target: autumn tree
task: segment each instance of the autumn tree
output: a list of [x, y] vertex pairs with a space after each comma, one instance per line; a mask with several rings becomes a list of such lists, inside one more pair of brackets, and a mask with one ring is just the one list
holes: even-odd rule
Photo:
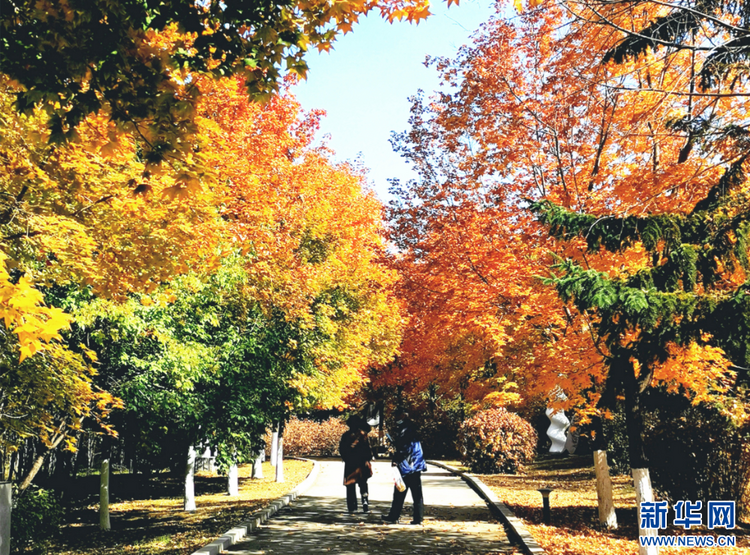
[[[0, 141], [2, 200], [0, 231], [9, 269], [6, 326], [15, 330], [24, 357], [40, 350], [65, 328], [70, 320], [59, 311], [43, 306], [39, 292], [45, 292], [49, 301], [79, 315], [94, 298], [106, 327], [124, 326], [134, 341], [132, 356], [155, 369], [151, 376], [167, 380], [176, 398], [189, 399], [192, 391], [178, 387], [195, 380], [179, 376], [181, 364], [206, 384], [212, 370], [201, 362], [228, 340], [219, 329], [181, 345], [175, 337], [186, 338], [165, 323], [162, 337], [134, 340], [150, 330], [144, 314], [151, 318], [156, 310], [135, 310], [138, 299], [148, 299], [191, 270], [204, 287], [219, 287], [211, 281], [222, 257], [241, 257], [241, 298], [248, 321], [259, 318], [258, 329], [279, 331], [279, 347], [259, 333], [247, 333], [255, 348], [277, 353], [266, 357], [290, 368], [273, 370], [287, 389], [273, 408], [284, 415], [294, 408], [340, 405], [363, 380], [363, 368], [391, 357], [400, 337], [399, 307], [390, 290], [396, 275], [382, 264], [383, 248], [381, 208], [373, 194], [365, 190], [363, 171], [347, 164], [334, 164], [327, 148], [315, 144], [318, 113], [304, 114], [288, 92], [272, 96], [264, 106], [248, 100], [246, 82], [241, 78], [214, 79], [214, 73], [189, 68], [179, 75], [169, 68], [170, 90], [182, 99], [197, 87], [203, 92], [178, 108], [189, 111], [191, 141], [168, 171], [151, 156], [154, 134], [136, 125], [122, 126], [109, 109], [85, 111], [75, 128], [76, 140], [60, 143], [46, 125], [46, 116], [58, 108], [31, 107], [20, 115], [10, 105], [30, 89], [4, 78], [2, 92], [4, 133]], [[141, 37], [151, 53], [159, 57], [199, 40], [171, 27], [160, 34], [148, 31]], [[122, 309], [132, 316], [134, 329], [114, 318]], [[392, 3], [393, 17], [417, 15]], [[79, 344], [68, 336], [70, 354], [82, 355]], [[86, 23], [78, 11], [76, 17], [60, 25]], [[109, 388], [108, 377], [101, 375], [97, 384]], [[155, 351], [172, 354], [153, 361]], [[62, 96], [63, 111], [74, 110]], [[167, 397], [156, 404], [162, 407], [171, 403]], [[228, 328], [246, 325], [228, 320]], [[164, 109], [172, 110], [166, 95]], [[211, 172], [195, 171], [210, 166]]]
[[286, 92], [262, 106], [252, 104], [244, 97], [240, 82], [227, 80], [206, 92], [201, 122], [206, 124], [208, 142], [216, 147], [206, 154], [218, 172], [227, 177], [222, 214], [227, 223], [231, 240], [246, 257], [251, 293], [266, 313], [279, 313], [299, 330], [300, 338], [293, 341], [292, 351], [309, 358], [308, 371], [297, 372], [285, 399], [274, 408], [283, 422], [294, 411], [345, 406], [347, 397], [363, 383], [365, 368], [390, 360], [398, 345], [402, 325], [399, 305], [391, 291], [396, 275], [381, 262], [384, 250], [380, 205], [372, 192], [364, 189], [364, 171], [348, 164], [333, 164], [328, 149], [314, 142], [320, 113], [303, 114], [297, 102]]
[[685, 52], [694, 53], [698, 62], [695, 68], [693, 91], [708, 95], [722, 95], [721, 87], [746, 76], [746, 62], [750, 53], [747, 43], [750, 32], [750, 20], [743, 3], [728, 4], [714, 1], [699, 2], [687, 1], [666, 4], [658, 2], [635, 3], [622, 1], [615, 4], [595, 1], [567, 2], [569, 13], [578, 19], [607, 27], [616, 32], [618, 40], [604, 55], [603, 62], [614, 61], [619, 64], [629, 59], [636, 59], [648, 52], [666, 58]]
[[[103, 398], [93, 386], [91, 363], [58, 342], [71, 319], [60, 310], [44, 306], [43, 292], [53, 287], [89, 287], [99, 295], [121, 297], [135, 290], [148, 290], [189, 264], [196, 266], [209, 260], [220, 223], [209, 195], [196, 194], [190, 203], [172, 204], [167, 200], [148, 205], [140, 192], [151, 189], [162, 192], [174, 186], [175, 178], [155, 175], [146, 185], [140, 181], [145, 163], [138, 156], [138, 145], [134, 140], [104, 149], [110, 142], [107, 119], [89, 118], [76, 145], [48, 146], [43, 115], [38, 111], [30, 115], [19, 115], [10, 108], [14, 90], [4, 78], [0, 92], [2, 133], [0, 140], [0, 184], [2, 211], [0, 222], [2, 266], [3, 315], [7, 339], [3, 344], [5, 359], [21, 361], [19, 368], [9, 362], [3, 375], [5, 403], [23, 403], [46, 390], [32, 411], [3, 411], [2, 423], [13, 428], [15, 437], [5, 436], [9, 450], [17, 449], [20, 440], [35, 436], [48, 446], [61, 443], [44, 438], [60, 435], [63, 439], [78, 426], [64, 415], [87, 416], [93, 412], [103, 416], [115, 400]], [[26, 358], [39, 355], [43, 360], [26, 362]], [[24, 380], [16, 379], [19, 371], [24, 373]]]
[[[194, 153], [195, 103], [202, 90], [196, 81], [187, 80], [187, 74], [216, 78], [241, 75], [250, 98], [267, 99], [276, 90], [282, 72], [306, 75], [305, 55], [309, 48], [330, 49], [337, 35], [350, 31], [359, 18], [374, 10], [390, 21], [405, 19], [416, 22], [430, 14], [425, 0], [396, 0], [337, 2], [288, 2], [241, 0], [227, 4], [221, 2], [193, 3], [181, 1], [147, 2], [120, 0], [116, 2], [3, 0], [1, 7], [0, 72], [23, 85], [16, 93], [15, 107], [24, 114], [41, 105], [47, 114], [51, 141], [75, 139], [81, 123], [90, 115], [103, 113], [121, 129], [142, 136], [145, 160], [156, 164], [169, 157], [200, 173], [200, 164], [194, 166], [185, 158]], [[179, 35], [166, 43], [159, 38], [165, 32]]]
[[[697, 87], [702, 60], [697, 49], [671, 49], [668, 58], [649, 51], [618, 64], [602, 62], [622, 41], [616, 28], [571, 15], [568, 5], [536, 4], [515, 19], [497, 18], [487, 23], [473, 46], [465, 48], [455, 60], [437, 59], [446, 87], [428, 102], [418, 99], [413, 106], [411, 130], [397, 138], [397, 146], [418, 170], [421, 179], [406, 186], [396, 184], [392, 219], [414, 324], [407, 338], [400, 380], [422, 374], [488, 401], [503, 395], [501, 378], [515, 379], [524, 394], [550, 394], [559, 406], [579, 406], [582, 419], [605, 410], [603, 401], [626, 391], [631, 414], [638, 413], [638, 395], [650, 386], [686, 395], [695, 403], [721, 399], [735, 383], [726, 356], [743, 365], [744, 324], [737, 325], [724, 343], [712, 317], [699, 317], [707, 304], [727, 311], [730, 302], [742, 314], [739, 289], [744, 280], [744, 144], [745, 103], [738, 93], [742, 80], [725, 81], [721, 91], [704, 94]], [[564, 260], [553, 278], [563, 301], [581, 298], [567, 307], [538, 279], [554, 261]], [[647, 467], [640, 450], [641, 425], [630, 422], [633, 469]], [[628, 30], [631, 13], [614, 3], [609, 9]], [[548, 228], [563, 242], [549, 241]], [[711, 132], [697, 133], [701, 120]]]
[[[675, 162], [685, 164], [691, 156], [712, 159], [723, 172], [708, 182], [711, 186], [693, 201], [659, 213], [608, 210], [603, 213], [570, 212], [553, 203], [533, 203], [532, 208], [558, 239], [583, 238], [589, 250], [617, 252], [640, 249], [648, 256], [641, 267], [627, 271], [599, 273], [568, 260], [558, 265], [559, 274], [551, 279], [562, 299], [573, 301], [579, 311], [595, 315], [598, 333], [605, 341], [610, 352], [608, 386], [625, 396], [631, 467], [648, 481], [648, 461], [643, 448], [642, 395], [658, 378], [659, 369], [672, 368], [672, 385], [692, 392], [697, 403], [709, 389], [720, 392], [740, 389], [747, 382], [748, 306], [746, 300], [748, 273], [747, 220], [748, 216], [746, 168], [748, 149], [744, 93], [747, 25], [742, 8], [715, 4], [665, 6], [654, 4], [619, 6], [623, 13], [595, 3], [584, 7], [590, 18], [579, 19], [611, 30], [614, 42], [607, 45], [601, 60], [615, 62], [614, 71], [623, 75], [650, 74], [654, 61], [667, 66], [686, 65], [682, 86], [665, 87], [643, 80], [637, 87], [664, 100], [673, 94], [685, 98], [683, 109], [662, 122], [662, 128], [686, 137]], [[692, 357], [678, 362], [677, 352], [680, 348], [692, 350]], [[742, 374], [736, 378], [723, 354]], [[687, 187], [678, 181], [672, 190]], [[645, 493], [637, 487], [640, 501]]]
[[115, 415], [114, 420], [130, 453], [137, 453], [136, 462], [148, 468], [170, 467], [181, 470], [189, 445], [209, 445], [218, 449], [220, 467], [225, 469], [233, 462], [243, 462], [259, 445], [269, 422], [273, 420], [271, 410], [288, 389], [290, 380], [305, 364], [292, 358], [289, 343], [299, 339], [279, 315], [264, 315], [253, 298], [247, 294], [247, 277], [237, 256], [227, 256], [214, 274], [201, 276], [193, 274], [174, 278], [171, 283], [150, 294], [133, 297], [123, 304], [100, 299], [82, 305], [76, 314], [75, 335], [77, 340], [88, 344], [99, 353], [100, 386], [124, 399], [124, 411]]
[[5, 455], [15, 452], [30, 440], [36, 440], [37, 447], [33, 460], [18, 478], [20, 493], [25, 491], [41, 468], [48, 454], [57, 448], [71, 450], [75, 448], [76, 434], [83, 429], [86, 419], [98, 422], [104, 430], [111, 430], [106, 420], [111, 411], [122, 406], [120, 400], [94, 385], [96, 370], [86, 353], [74, 352], [58, 342], [52, 342], [39, 352], [19, 363], [19, 343], [4, 329], [0, 346], [0, 407], [2, 413], [0, 420], [0, 444]]
[[364, 186], [364, 171], [348, 164], [333, 164], [328, 149], [314, 141], [320, 112], [304, 113], [288, 92], [261, 106], [249, 102], [242, 93], [241, 82], [226, 80], [207, 93], [204, 116], [208, 138], [217, 147], [207, 155], [226, 180], [222, 217], [226, 220], [232, 242], [248, 257], [247, 270], [252, 279], [253, 294], [264, 306], [275, 309], [330, 338], [315, 349], [316, 366], [320, 371], [317, 378], [301, 385], [310, 392], [308, 406], [335, 407], [364, 380], [362, 372], [368, 365], [384, 362], [392, 356], [399, 342], [401, 330], [400, 306], [391, 293], [396, 274], [383, 263], [384, 243], [380, 202]]
[[[29, 116], [16, 115], [11, 108], [14, 90], [4, 82], [1, 96], [3, 133], [0, 145], [3, 166], [0, 181], [2, 188], [2, 245], [12, 267], [38, 285], [74, 283], [93, 287], [94, 291], [105, 296], [122, 296], [132, 291], [153, 289], [162, 281], [175, 273], [200, 264], [216, 243], [220, 226], [216, 217], [215, 200], [209, 188], [192, 183], [193, 198], [188, 202], [171, 202], [182, 186], [173, 175], [152, 175], [143, 180], [145, 162], [139, 154], [141, 146], [136, 138], [116, 144], [111, 143], [111, 128], [106, 116], [92, 117], [81, 130], [81, 141], [72, 145], [48, 146], [43, 114], [40, 110]], [[154, 198], [146, 199], [146, 193], [154, 193]]]
[[[305, 114], [289, 92], [260, 106], [247, 100], [239, 80], [232, 79], [209, 84], [201, 106], [200, 128], [207, 139], [206, 155], [225, 178], [216, 186], [217, 216], [223, 227], [218, 268], [176, 277], [150, 292], [133, 295], [124, 303], [101, 299], [77, 304], [76, 342], [91, 345], [100, 355], [100, 387], [113, 391], [125, 401], [125, 409], [115, 420], [128, 442], [139, 446], [152, 465], [181, 464], [188, 445], [206, 444], [219, 449], [219, 459], [224, 467], [244, 460], [257, 451], [266, 427], [296, 411], [344, 406], [348, 396], [362, 384], [366, 367], [388, 361], [398, 345], [401, 330], [400, 307], [391, 290], [396, 275], [382, 261], [384, 246], [379, 204], [372, 193], [363, 188], [363, 176], [356, 168], [332, 163], [327, 149], [314, 143], [319, 113]], [[143, 192], [143, 203], [163, 203], [156, 189]], [[173, 202], [191, 203], [194, 193], [177, 189]]]

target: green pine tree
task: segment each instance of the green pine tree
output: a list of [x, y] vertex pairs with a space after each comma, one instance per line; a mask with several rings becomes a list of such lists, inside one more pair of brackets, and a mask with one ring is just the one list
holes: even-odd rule
[[[563, 260], [554, 266], [555, 275], [546, 281], [554, 286], [563, 301], [573, 303], [578, 310], [590, 316], [607, 349], [608, 380], [606, 386], [610, 398], [616, 394], [624, 394], [632, 468], [648, 467], [643, 447], [641, 396], [651, 383], [656, 365], [669, 357], [668, 345], [686, 346], [692, 343], [721, 347], [738, 371], [750, 367], [750, 279], [737, 288], [724, 278], [739, 266], [749, 274], [748, 235], [750, 231], [750, 205], [747, 194], [740, 187], [744, 182], [744, 156], [730, 167], [702, 201], [689, 214], [666, 214], [650, 216], [601, 217], [574, 212], [545, 200], [532, 203], [530, 208], [555, 238], [564, 242], [579, 237], [585, 238], [589, 252], [622, 252], [639, 244], [648, 252], [650, 264], [639, 271], [611, 276], [582, 266], [571, 260]], [[748, 380], [747, 374], [739, 372], [738, 382]], [[636, 372], [634, 360], [640, 364], [640, 372]]]

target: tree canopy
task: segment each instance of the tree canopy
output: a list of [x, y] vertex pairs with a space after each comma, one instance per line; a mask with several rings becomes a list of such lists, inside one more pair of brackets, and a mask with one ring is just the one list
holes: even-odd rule
[[[12, 450], [31, 437], [55, 447], [47, 436], [58, 438], [112, 414], [111, 424], [91, 425], [92, 431], [121, 431], [128, 445], [139, 445], [152, 463], [170, 446], [204, 442], [218, 448], [225, 463], [253, 455], [268, 423], [302, 409], [341, 407], [364, 380], [366, 367], [388, 361], [395, 353], [402, 329], [401, 308], [392, 291], [397, 276], [386, 264], [381, 205], [366, 187], [362, 168], [334, 162], [330, 151], [315, 138], [320, 112], [305, 113], [286, 87], [261, 104], [250, 101], [241, 77], [217, 79], [197, 73], [190, 80], [204, 92], [196, 101], [194, 123], [201, 159], [216, 171], [210, 177], [152, 169], [143, 154], [144, 139], [136, 132], [116, 137], [105, 110], [89, 115], [80, 123], [77, 141], [49, 144], [42, 106], [24, 115], [9, 109], [18, 85], [3, 81], [3, 135], [0, 144], [3, 215], [0, 243], [5, 263], [2, 312], [6, 322], [5, 359], [24, 358], [21, 368], [29, 379], [14, 382], [17, 368], [10, 363], [0, 374], [4, 406], [10, 418], [2, 445]], [[20, 404], [41, 386], [58, 392], [46, 402], [56, 403], [50, 417], [35, 410], [19, 416]], [[171, 455], [182, 458], [186, 449], [176, 448]], [[66, 374], [55, 367], [67, 360]]]
[[[567, 406], [595, 408], [611, 373], [605, 326], [625, 325], [624, 320], [567, 306], [542, 283], [554, 261], [569, 260], [557, 268], [581, 268], [562, 282], [583, 299], [603, 299], [615, 310], [624, 310], [622, 302], [639, 311], [648, 287], [667, 287], [662, 306], [682, 302], [673, 288], [705, 279], [721, 288], [742, 284], [743, 234], [729, 231], [743, 226], [742, 197], [736, 197], [726, 218], [705, 211], [731, 180], [742, 184], [744, 132], [736, 126], [746, 112], [742, 96], [731, 94], [731, 82], [718, 94], [698, 94], [700, 58], [693, 50], [669, 49], [669, 56], [657, 56], [652, 49], [619, 64], [603, 62], [624, 38], [615, 29], [570, 12], [575, 6], [536, 2], [515, 18], [498, 17], [486, 24], [473, 45], [463, 49], [455, 59], [433, 60], [446, 86], [428, 102], [419, 97], [414, 100], [410, 130], [396, 137], [396, 145], [421, 175], [415, 182], [395, 185], [392, 209], [393, 236], [404, 253], [398, 263], [407, 284], [406, 293], [414, 324], [408, 330], [400, 365], [390, 379], [440, 383], [472, 400], [508, 402], [507, 383], [516, 382], [527, 395], [541, 394]], [[649, 377], [640, 373], [643, 383], [686, 393], [696, 402], [724, 392], [733, 379], [717, 343], [700, 334], [700, 326], [680, 340], [665, 335]], [[669, 247], [692, 236], [701, 252], [692, 262], [709, 266], [686, 273], [688, 256]], [[634, 285], [630, 292], [599, 286], [603, 278]], [[712, 132], [699, 135], [687, 121], [710, 120]], [[668, 326], [666, 315], [651, 307], [651, 323]], [[558, 241], [550, 241], [546, 226], [551, 226]], [[712, 279], [710, 267], [718, 269], [722, 277]], [[534, 219], [532, 207], [545, 218]]]
[[166, 158], [200, 175], [207, 168], [184, 161], [195, 149], [195, 102], [202, 89], [193, 79], [198, 75], [216, 77], [242, 76], [249, 97], [266, 100], [277, 89], [281, 75], [286, 71], [304, 77], [308, 69], [304, 57], [309, 48], [330, 49], [337, 35], [350, 31], [358, 18], [376, 9], [389, 21], [405, 19], [416, 22], [429, 14], [426, 0], [402, 0], [319, 2], [237, 0], [230, 2], [147, 1], [121, 0], [104, 2], [95, 0], [3, 0], [0, 9], [0, 71], [23, 86], [15, 95], [15, 107], [24, 114], [43, 105], [53, 143], [76, 138], [81, 123], [91, 114], [104, 113], [116, 128], [141, 136], [144, 159], [149, 163], [159, 163]]

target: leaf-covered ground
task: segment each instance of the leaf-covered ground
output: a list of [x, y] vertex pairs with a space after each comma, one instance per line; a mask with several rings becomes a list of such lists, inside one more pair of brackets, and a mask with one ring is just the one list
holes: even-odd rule
[[[549, 555], [636, 555], [638, 551], [634, 490], [630, 476], [612, 476], [613, 490], [619, 526], [617, 530], [607, 531], [598, 527], [597, 499], [594, 473], [591, 456], [583, 457], [553, 458], [542, 459], [527, 467], [524, 475], [482, 475], [481, 478], [516, 515], [523, 519], [529, 531]], [[729, 553], [741, 555], [750, 555], [750, 529], [745, 522], [732, 531], [719, 530], [719, 534], [734, 533], [737, 537], [737, 548], [660, 548], [661, 555], [716, 555]], [[543, 487], [551, 487], [551, 526], [542, 525], [542, 496], [537, 490]], [[686, 534], [685, 530], [672, 528], [661, 532], [661, 535]], [[692, 528], [689, 534], [708, 535], [709, 531], [704, 528]]]
[[287, 460], [284, 467], [285, 483], [274, 482], [275, 471], [268, 463], [264, 464], [264, 480], [250, 479], [250, 465], [240, 467], [240, 496], [230, 498], [226, 494], [226, 478], [206, 473], [196, 475], [196, 511], [188, 514], [182, 510], [183, 481], [168, 474], [153, 475], [149, 479], [141, 475], [123, 474], [113, 475], [111, 485], [111, 531], [105, 533], [98, 530], [98, 506], [93, 492], [98, 491], [98, 476], [78, 480], [76, 493], [81, 502], [72, 504], [66, 515], [67, 523], [63, 528], [61, 537], [49, 546], [48, 552], [60, 555], [187, 555], [208, 543], [268, 504], [291, 490], [308, 475], [312, 467], [310, 462]]

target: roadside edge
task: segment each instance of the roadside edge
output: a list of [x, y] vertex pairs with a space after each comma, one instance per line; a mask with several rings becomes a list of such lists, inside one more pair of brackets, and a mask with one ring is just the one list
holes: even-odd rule
[[536, 541], [523, 524], [522, 520], [515, 516], [511, 510], [507, 507], [487, 485], [474, 475], [463, 472], [451, 466], [439, 461], [429, 460], [427, 463], [446, 470], [452, 473], [459, 476], [466, 482], [490, 505], [491, 509], [499, 514], [507, 527], [513, 540], [517, 541], [524, 552], [528, 555], [545, 555], [545, 551]]
[[313, 463], [313, 468], [305, 479], [289, 493], [276, 499], [263, 509], [255, 513], [247, 520], [229, 530], [212, 542], [195, 551], [191, 555], [217, 555], [224, 552], [228, 547], [237, 543], [250, 534], [262, 524], [266, 522], [282, 508], [306, 492], [313, 484], [319, 471], [319, 463], [315, 460], [296, 458], [294, 459], [308, 461]]

